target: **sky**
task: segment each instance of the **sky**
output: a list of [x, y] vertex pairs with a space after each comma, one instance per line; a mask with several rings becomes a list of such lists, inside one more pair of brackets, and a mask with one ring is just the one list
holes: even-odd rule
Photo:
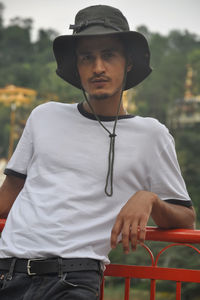
[[34, 20], [33, 25], [32, 38], [33, 40], [37, 38], [38, 29], [54, 29], [60, 34], [71, 34], [68, 28], [70, 24], [74, 24], [74, 17], [78, 10], [91, 5], [104, 4], [114, 6], [121, 10], [128, 20], [131, 30], [135, 30], [139, 25], [146, 25], [151, 32], [158, 32], [164, 35], [168, 34], [170, 30], [177, 29], [182, 31], [187, 30], [200, 36], [200, 0], [108, 0], [29, 0], [0, 0], [4, 5], [5, 7], [3, 15], [4, 21], [4, 26], [8, 25], [10, 19], [15, 17], [30, 18]]

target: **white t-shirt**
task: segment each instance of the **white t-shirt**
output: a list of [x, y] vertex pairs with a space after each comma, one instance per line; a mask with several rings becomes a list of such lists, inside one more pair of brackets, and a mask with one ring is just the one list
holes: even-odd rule
[[[110, 234], [117, 215], [122, 207], [134, 193], [141, 189], [154, 192], [163, 200], [182, 205], [188, 206], [192, 205], [185, 186], [176, 157], [173, 139], [166, 128], [155, 119], [129, 115], [119, 117], [116, 133], [114, 173], [114, 191], [112, 197], [107, 197], [104, 191], [108, 162], [108, 154], [110, 139], [107, 132], [101, 127], [93, 115], [84, 112], [81, 105], [57, 103], [49, 102], [34, 109], [29, 118], [22, 136], [14, 153], [6, 168], [5, 173], [26, 178], [24, 187], [16, 199], [10, 212], [0, 240], [0, 257], [36, 258], [57, 256], [65, 258], [87, 257], [101, 260], [106, 263], [110, 262], [107, 256], [110, 250]], [[102, 122], [111, 132], [114, 124], [113, 118], [105, 117]]]

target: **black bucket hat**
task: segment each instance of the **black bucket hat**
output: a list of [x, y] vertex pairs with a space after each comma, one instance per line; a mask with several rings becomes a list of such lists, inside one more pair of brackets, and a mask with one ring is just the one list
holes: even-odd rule
[[95, 5], [83, 9], [78, 12], [75, 18], [75, 25], [70, 25], [70, 29], [73, 29], [73, 35], [65, 35], [59, 36], [54, 40], [53, 47], [54, 53], [57, 63], [57, 68], [56, 73], [63, 79], [77, 88], [82, 89], [80, 79], [77, 72], [75, 48], [76, 48], [76, 40], [81, 37], [108, 35], [117, 35], [122, 38], [127, 49], [133, 58], [133, 67], [127, 74], [124, 90], [130, 89], [138, 84], [146, 78], [150, 74], [152, 70], [149, 65], [150, 61], [150, 52], [146, 38], [141, 33], [134, 31], [130, 31], [128, 23], [121, 11], [113, 7], [105, 5]]

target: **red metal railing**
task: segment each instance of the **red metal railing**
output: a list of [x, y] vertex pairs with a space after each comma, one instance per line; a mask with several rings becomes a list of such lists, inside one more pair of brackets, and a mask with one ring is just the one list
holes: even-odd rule
[[[170, 243], [159, 251], [155, 258], [149, 247], [144, 244], [142, 245], [147, 252], [150, 256], [151, 262], [151, 266], [123, 265], [116, 264], [112, 264], [108, 265], [104, 273], [104, 277], [101, 290], [101, 300], [103, 300], [104, 294], [104, 281], [105, 277], [109, 276], [116, 277], [123, 277], [125, 281], [124, 300], [129, 300], [130, 290], [130, 282], [131, 278], [150, 279], [151, 283], [150, 290], [150, 300], [155, 300], [156, 288], [156, 280], [168, 280], [176, 282], [176, 300], [181, 300], [181, 288], [183, 282], [187, 282], [200, 283], [200, 270], [196, 270], [179, 268], [166, 268], [158, 266], [159, 259], [162, 254], [170, 248], [175, 247], [186, 246], [191, 248], [200, 255], [200, 250], [192, 244], [200, 244], [200, 230], [178, 229], [168, 230], [164, 230], [153, 227], [147, 227], [146, 240], [151, 241], [159, 241], [166, 242]], [[2, 231], [5, 224], [5, 220], [0, 219], [0, 231]]]
[[[158, 252], [155, 258], [153, 254], [150, 249], [146, 245], [142, 245], [150, 256], [151, 260], [151, 266], [122, 265], [114, 264], [108, 265], [104, 273], [104, 279], [106, 276], [119, 277], [123, 277], [125, 281], [124, 300], [129, 300], [130, 294], [130, 282], [131, 278], [146, 279], [150, 279], [151, 283], [150, 290], [150, 300], [155, 300], [156, 292], [156, 280], [168, 280], [176, 282], [176, 300], [181, 300], [181, 288], [183, 282], [187, 282], [200, 283], [200, 270], [195, 270], [179, 268], [167, 268], [159, 267], [158, 264], [160, 256], [168, 249], [177, 246], [186, 246], [191, 248], [199, 254], [200, 254], [200, 250], [192, 244], [200, 244], [200, 230], [178, 229], [168, 230], [164, 230], [153, 227], [147, 227], [146, 240], [151, 241], [159, 241], [171, 243]], [[104, 294], [104, 280], [103, 281], [101, 292], [101, 300], [103, 300]]]

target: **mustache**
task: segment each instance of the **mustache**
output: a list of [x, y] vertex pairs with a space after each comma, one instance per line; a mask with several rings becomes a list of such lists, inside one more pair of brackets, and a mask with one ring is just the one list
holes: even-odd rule
[[99, 82], [104, 81], [105, 82], [110, 81], [110, 78], [108, 76], [102, 75], [96, 75], [92, 76], [90, 79], [89, 77], [89, 82]]

